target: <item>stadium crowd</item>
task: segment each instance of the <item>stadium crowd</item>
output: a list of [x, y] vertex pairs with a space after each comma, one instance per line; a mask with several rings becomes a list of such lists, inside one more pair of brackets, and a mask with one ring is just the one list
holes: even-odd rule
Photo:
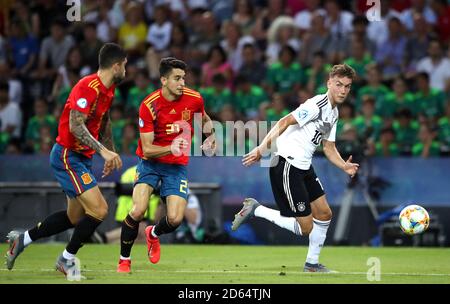
[[[327, 0], [140, 0], [83, 0], [81, 7], [81, 21], [69, 22], [66, 15], [69, 8], [65, 0], [4, 0], [0, 9], [0, 154], [49, 154], [56, 137], [58, 120], [71, 88], [80, 78], [97, 70], [97, 56], [102, 43], [111, 41], [120, 43], [128, 53], [127, 78], [116, 90], [116, 96], [111, 112], [115, 145], [121, 154], [135, 154], [138, 136], [137, 127], [138, 108], [144, 97], [159, 87], [158, 65], [161, 58], [171, 56], [184, 60], [190, 68], [186, 76], [186, 85], [201, 92], [212, 119], [219, 121], [277, 121], [314, 94], [325, 93], [327, 72], [333, 64], [345, 62], [357, 71], [358, 79], [353, 85], [350, 98], [340, 108], [340, 118], [337, 131], [338, 147], [350, 153], [360, 149], [364, 155], [383, 156], [450, 156], [450, 6], [447, 0], [382, 0], [379, 21], [369, 21], [366, 16], [366, 0], [347, 1]], [[245, 147], [247, 151], [256, 144], [248, 140]]]

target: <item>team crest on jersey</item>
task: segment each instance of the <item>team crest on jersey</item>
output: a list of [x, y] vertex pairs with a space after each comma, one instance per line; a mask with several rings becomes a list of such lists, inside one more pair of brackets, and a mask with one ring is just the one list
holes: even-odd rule
[[76, 103], [77, 105], [78, 106], [83, 109], [86, 108], [87, 104], [87, 100], [85, 98], [82, 98], [78, 99]]
[[297, 204], [297, 208], [299, 212], [303, 212], [304, 211], [306, 207], [305, 206], [305, 202], [300, 202]]
[[144, 122], [140, 117], [139, 119], [139, 125], [142, 129], [144, 126]]
[[191, 111], [186, 109], [183, 111], [182, 112], [182, 120], [186, 121], [190, 120], [190, 115]]
[[91, 183], [92, 181], [92, 179], [90, 175], [88, 174], [90, 173], [84, 173], [81, 177], [82, 180], [85, 185], [87, 185]]

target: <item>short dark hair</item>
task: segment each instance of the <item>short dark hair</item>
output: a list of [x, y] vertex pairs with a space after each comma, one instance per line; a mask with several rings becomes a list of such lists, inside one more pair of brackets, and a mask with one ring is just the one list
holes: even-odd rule
[[354, 69], [345, 63], [343, 64], [334, 65], [331, 70], [329, 74], [330, 79], [331, 78], [335, 76], [342, 77], [347, 77], [353, 80], [355, 79], [356, 75], [356, 73]]
[[127, 55], [123, 48], [119, 45], [114, 43], [105, 43], [101, 48], [98, 55], [99, 67], [101, 69], [105, 69], [110, 68], [113, 64], [117, 63], [121, 63], [122, 61], [126, 59]]
[[184, 71], [186, 71], [187, 67], [186, 63], [181, 60], [177, 59], [173, 57], [165, 57], [167, 58], [163, 58], [160, 62], [159, 69], [160, 77], [167, 77], [173, 69], [180, 69]]

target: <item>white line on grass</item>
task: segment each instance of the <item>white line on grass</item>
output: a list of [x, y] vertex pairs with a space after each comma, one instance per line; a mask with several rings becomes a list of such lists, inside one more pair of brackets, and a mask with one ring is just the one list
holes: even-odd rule
[[[196, 273], [209, 274], [217, 274], [221, 273], [226, 274], [271, 274], [278, 275], [280, 271], [281, 271], [287, 274], [310, 275], [367, 275], [367, 272], [346, 272], [324, 273], [313, 273], [298, 271], [283, 270], [277, 271], [264, 271], [262, 270], [258, 271], [222, 270], [162, 270], [157, 272], [159, 273], [163, 272], [168, 273], [185, 273], [192, 274]], [[450, 277], [450, 273], [409, 273], [387, 272], [382, 272], [381, 275], [396, 276], [437, 276]], [[55, 269], [15, 269], [11, 271], [4, 269], [0, 269], [0, 271], [7, 272], [29, 272], [27, 273], [39, 271], [46, 272], [55, 272]], [[116, 273], [116, 270], [110, 269], [93, 270], [89, 269], [82, 269], [82, 272]], [[147, 273], [151, 270], [144, 270], [133, 270], [132, 273]]]

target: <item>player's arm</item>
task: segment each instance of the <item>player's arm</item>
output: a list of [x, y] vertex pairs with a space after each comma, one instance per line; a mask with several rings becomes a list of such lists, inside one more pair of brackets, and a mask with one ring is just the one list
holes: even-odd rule
[[256, 162], [260, 160], [262, 156], [270, 150], [271, 146], [282, 133], [286, 131], [289, 126], [294, 125], [298, 123], [293, 114], [294, 113], [290, 113], [278, 121], [275, 125], [264, 138], [260, 145], [255, 148], [248, 154], [244, 155], [243, 162], [244, 166], [249, 166]]
[[175, 154], [180, 151], [178, 149], [187, 148], [187, 143], [185, 139], [179, 138], [174, 139], [172, 145], [164, 146], [153, 145], [154, 137], [154, 132], [149, 132], [147, 133], [140, 133], [140, 138], [141, 140], [143, 153], [145, 158], [156, 158], [171, 154], [173, 148]]
[[322, 141], [323, 145], [323, 151], [326, 157], [336, 166], [348, 174], [352, 177], [355, 175], [359, 167], [359, 164], [354, 163], [350, 162], [352, 161], [352, 157], [351, 154], [347, 161], [344, 161], [337, 149], [334, 141], [324, 140]]
[[103, 117], [99, 134], [99, 142], [105, 146], [108, 150], [116, 152], [115, 149], [112, 132], [112, 125], [110, 117], [110, 111], [108, 111]]
[[76, 139], [77, 138], [82, 144], [91, 148], [101, 155], [105, 160], [105, 164], [103, 173], [105, 177], [115, 168], [120, 169], [122, 166], [122, 162], [119, 155], [114, 152], [109, 150], [97, 140], [94, 138], [87, 128], [85, 123], [87, 119], [87, 114], [82, 113], [76, 110], [72, 109], [69, 116], [69, 125], [70, 131]]

